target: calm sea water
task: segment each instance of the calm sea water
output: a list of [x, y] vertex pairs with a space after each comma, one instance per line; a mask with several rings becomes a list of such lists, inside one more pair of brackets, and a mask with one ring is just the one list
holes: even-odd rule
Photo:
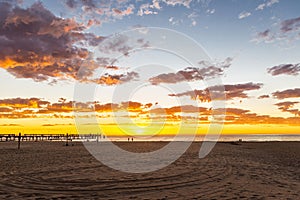
[[276, 134], [272, 135], [268, 134], [253, 134], [249, 135], [222, 135], [219, 140], [222, 141], [236, 141], [240, 139], [241, 139], [244, 141], [266, 141], [300, 141], [300, 134]]
[[[242, 141], [255, 142], [277, 141], [300, 141], [300, 134], [250, 134], [248, 135], [244, 134], [242, 135], [220, 135], [217, 139], [217, 141], [224, 142], [233, 141], [237, 141], [241, 139]], [[154, 137], [133, 137], [134, 142], [135, 141], [170, 141], [174, 140], [174, 138], [169, 136], [156, 136]], [[128, 138], [122, 137], [109, 137], [110, 140], [115, 141], [128, 141]], [[191, 137], [187, 136], [182, 136], [175, 139], [178, 141], [189, 141]], [[201, 141], [208, 140], [208, 141], [211, 139], [208, 139], [203, 136], [196, 136], [195, 141]], [[130, 142], [132, 137], [130, 137], [129, 136]]]

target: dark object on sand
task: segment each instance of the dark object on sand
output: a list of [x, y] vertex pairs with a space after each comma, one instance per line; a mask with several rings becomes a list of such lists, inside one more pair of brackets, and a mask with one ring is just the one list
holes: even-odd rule
[[65, 146], [69, 146], [68, 141], [68, 132], [66, 135], [66, 142]]
[[230, 144], [235, 145], [241, 145], [242, 141], [242, 139], [237, 140], [239, 141], [234, 141], [230, 142]]
[[20, 145], [21, 137], [21, 133], [19, 133], [18, 138], [18, 149], [20, 149]]

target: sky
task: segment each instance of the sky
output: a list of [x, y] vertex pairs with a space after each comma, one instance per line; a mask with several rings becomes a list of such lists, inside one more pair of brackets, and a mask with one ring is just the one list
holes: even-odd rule
[[0, 133], [98, 133], [114, 136], [137, 136], [150, 137], [155, 135], [198, 134], [206, 134], [211, 124], [221, 124], [221, 134], [300, 134], [300, 14], [300, 2], [296, 0], [164, 0], [141, 1], [119, 0], [115, 1], [77, 0], [50, 1], [18, 0], [9, 1], [0, 0]]

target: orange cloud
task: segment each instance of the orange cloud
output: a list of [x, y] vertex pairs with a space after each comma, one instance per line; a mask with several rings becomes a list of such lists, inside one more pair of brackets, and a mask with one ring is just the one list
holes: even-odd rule
[[299, 103], [300, 102], [295, 102], [288, 101], [284, 102], [281, 102], [274, 105], [278, 106], [278, 109], [284, 112], [288, 112], [294, 114], [296, 117], [297, 115], [300, 116], [300, 110], [298, 109], [291, 109], [295, 106], [294, 105]]
[[45, 107], [50, 104], [50, 102], [37, 98], [30, 98], [26, 99], [22, 98], [14, 98], [10, 99], [4, 99], [0, 100], [0, 106], [3, 107], [9, 107], [14, 109], [27, 108], [40, 108]]
[[112, 111], [117, 109], [119, 106], [118, 104], [108, 103], [103, 105], [99, 104], [95, 104], [94, 107], [96, 112], [112, 112]]
[[94, 79], [96, 80], [92, 81], [98, 84], [107, 85], [114, 85], [128, 82], [134, 80], [139, 77], [138, 73], [134, 72], [128, 72], [125, 74], [120, 74], [112, 75], [107, 73], [102, 76], [98, 79]]
[[[82, 32], [87, 28], [73, 19], [66, 19], [57, 17], [48, 10], [40, 3], [36, 3], [26, 9], [15, 6], [8, 3], [3, 3], [6, 5], [2, 7], [2, 14], [0, 17], [0, 23], [4, 25], [0, 27], [1, 36], [0, 41], [0, 66], [16, 77], [19, 78], [30, 78], [36, 81], [45, 81], [52, 80], [57, 78], [62, 79], [70, 78], [77, 79], [77, 71], [79, 70], [82, 59], [86, 60], [90, 53], [86, 48], [80, 47], [79, 42], [87, 43], [90, 45], [97, 45], [103, 38], [95, 36], [91, 34], [87, 34]], [[95, 66], [91, 64], [87, 74], [84, 76], [90, 76]]]
[[[195, 120], [204, 123], [209, 123], [213, 116], [215, 120], [225, 118], [224, 124], [276, 124], [299, 125], [300, 121], [299, 113], [299, 109], [293, 109], [293, 106], [300, 102], [283, 102], [275, 104], [284, 112], [289, 112], [296, 115], [293, 117], [288, 118], [280, 117], [274, 117], [267, 115], [259, 115], [248, 110], [239, 108], [235, 108], [217, 109], [213, 110], [210, 108], [198, 107], [191, 105], [176, 106], [165, 108], [157, 107], [157, 105], [151, 103], [143, 104], [139, 102], [128, 101], [117, 104], [113, 103], [101, 104], [98, 102], [80, 102], [68, 101], [62, 97], [56, 102], [52, 103], [38, 98], [17, 98], [13, 99], [4, 99], [0, 100], [0, 118], [13, 119], [36, 118], [54, 118], [69, 119], [74, 118], [72, 111], [82, 112], [82, 118], [89, 118], [95, 116], [102, 118], [110, 118], [112, 112], [119, 112], [127, 111], [128, 115], [118, 117], [130, 117], [139, 120], [153, 120], [157, 122], [173, 122], [186, 121], [187, 124], [191, 119], [195, 124]], [[89, 114], [92, 112], [97, 112], [94, 114]], [[103, 113], [109, 113], [104, 115]]]

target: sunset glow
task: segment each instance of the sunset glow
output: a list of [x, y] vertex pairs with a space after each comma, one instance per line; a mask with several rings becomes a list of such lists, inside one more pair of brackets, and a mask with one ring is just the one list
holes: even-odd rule
[[[1, 1], [0, 32], [0, 134], [58, 134], [103, 134], [107, 136], [144, 137], [186, 135], [206, 135], [211, 123], [223, 124], [221, 134], [300, 134], [300, 86], [299, 82], [300, 66], [300, 30], [299, 1], [291, 1], [223, 1], [117, 1], [98, 2], [88, 1], [45, 1], [37, 2], [31, 1]], [[177, 48], [190, 55], [200, 54], [195, 66], [186, 58], [173, 52], [167, 52], [165, 48], [155, 49], [150, 45], [159, 44], [172, 39], [173, 35], [161, 35], [161, 41], [147, 40], [153, 26], [183, 34], [182, 38], [188, 38], [202, 48], [204, 52], [194, 52], [185, 40], [174, 41], [172, 48]], [[88, 89], [82, 89], [78, 99], [74, 98], [76, 85], [85, 88], [93, 88], [93, 98], [88, 98]], [[222, 94], [226, 100], [224, 108], [213, 108], [214, 101], [223, 101]], [[136, 34], [121, 35], [130, 29], [137, 29]], [[215, 79], [221, 80], [222, 84], [206, 84]], [[212, 99], [212, 93], [218, 94]], [[220, 85], [223, 91], [219, 94]]]

